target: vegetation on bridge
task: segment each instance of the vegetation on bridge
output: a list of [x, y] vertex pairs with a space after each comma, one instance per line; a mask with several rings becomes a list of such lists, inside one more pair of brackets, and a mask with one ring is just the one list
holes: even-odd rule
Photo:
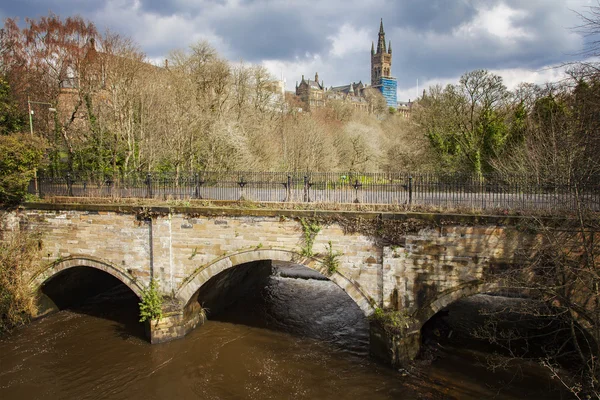
[[35, 270], [39, 261], [40, 238], [37, 234], [21, 230], [11, 231], [0, 231], [0, 333], [5, 332], [28, 321], [35, 313], [36, 308], [35, 297], [29, 285], [29, 278]]
[[158, 281], [152, 278], [148, 286], [143, 291], [141, 301], [139, 304], [140, 314], [140, 322], [149, 321], [158, 321], [162, 316], [162, 309], [163, 299], [159, 291], [159, 285]]

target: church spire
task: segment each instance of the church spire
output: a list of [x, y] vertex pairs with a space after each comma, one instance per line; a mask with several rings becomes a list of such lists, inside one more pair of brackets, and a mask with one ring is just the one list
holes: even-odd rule
[[384, 32], [382, 19], [381, 18], [379, 34], [378, 35], [378, 39], [377, 54], [382, 54], [388, 52], [386, 51], [385, 36], [385, 32]]
[[372, 40], [372, 44], [371, 53], [373, 56], [375, 53], [374, 47], [374, 43]]

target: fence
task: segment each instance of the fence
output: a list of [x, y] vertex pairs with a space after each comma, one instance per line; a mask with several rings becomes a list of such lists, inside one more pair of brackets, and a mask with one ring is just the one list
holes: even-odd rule
[[57, 176], [40, 175], [30, 186], [30, 191], [43, 197], [54, 196], [172, 199], [244, 200], [263, 202], [297, 202], [425, 205], [449, 208], [543, 210], [574, 210], [578, 205], [598, 211], [600, 207], [600, 177], [581, 179], [542, 179], [530, 176], [475, 176], [460, 174], [358, 173], [302, 173], [256, 172], [200, 172], [193, 174], [179, 175], [160, 173], [119, 177], [104, 177], [92, 173]]

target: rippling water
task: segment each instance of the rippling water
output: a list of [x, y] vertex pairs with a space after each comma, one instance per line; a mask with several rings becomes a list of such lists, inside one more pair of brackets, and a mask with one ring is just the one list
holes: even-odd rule
[[[16, 330], [13, 334], [0, 340], [0, 399], [353, 399], [484, 399], [550, 398], [540, 393], [540, 382], [519, 378], [511, 372], [493, 376], [478, 364], [477, 355], [460, 351], [444, 351], [441, 357], [412, 376], [404, 376], [369, 359], [367, 355], [368, 326], [360, 312], [346, 306], [347, 296], [330, 282], [311, 279], [297, 279], [279, 274], [271, 277], [263, 289], [239, 301], [226, 311], [192, 332], [183, 339], [159, 345], [151, 345], [145, 341], [143, 326], [137, 322], [137, 299], [126, 290], [116, 290], [99, 297], [76, 310], [64, 310]], [[502, 381], [512, 379], [518, 383], [514, 389], [501, 389]], [[251, 326], [243, 322], [255, 321]]]

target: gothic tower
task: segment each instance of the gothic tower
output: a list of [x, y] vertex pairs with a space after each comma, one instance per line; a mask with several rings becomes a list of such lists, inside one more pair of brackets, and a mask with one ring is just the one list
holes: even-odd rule
[[371, 85], [374, 86], [380, 85], [380, 77], [391, 77], [392, 53], [391, 42], [390, 40], [389, 47], [386, 50], [385, 35], [382, 19], [380, 23], [380, 28], [378, 36], [378, 41], [377, 50], [375, 53], [374, 45], [372, 42], [371, 57]]

